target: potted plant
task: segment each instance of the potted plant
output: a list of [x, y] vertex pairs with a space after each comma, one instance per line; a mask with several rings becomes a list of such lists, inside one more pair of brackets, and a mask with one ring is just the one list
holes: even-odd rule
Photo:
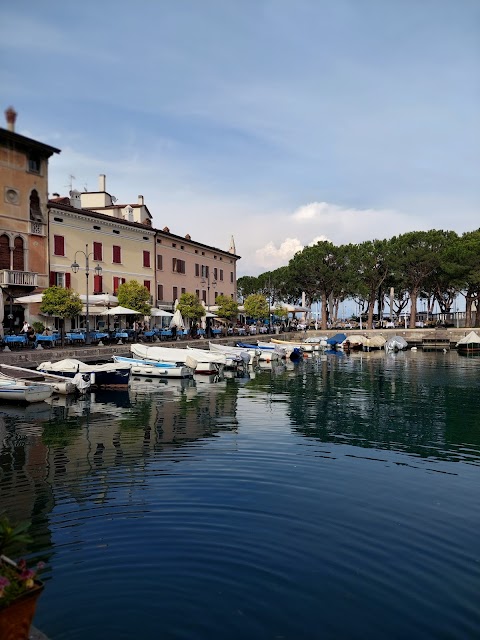
[[43, 583], [36, 577], [43, 564], [39, 563], [34, 569], [28, 568], [25, 560], [13, 561], [3, 553], [30, 541], [30, 537], [25, 533], [29, 523], [19, 525], [15, 527], [11, 525], [7, 517], [1, 517], [0, 522], [0, 639], [5, 640], [27, 640], [35, 612], [37, 601], [44, 587]]

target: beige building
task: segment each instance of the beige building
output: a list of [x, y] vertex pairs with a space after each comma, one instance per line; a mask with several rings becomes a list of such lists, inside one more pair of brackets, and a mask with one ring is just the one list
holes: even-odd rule
[[[183, 237], [174, 234], [166, 227], [161, 231], [152, 228], [152, 217], [140, 194], [134, 204], [118, 204], [115, 197], [106, 190], [106, 175], [100, 175], [97, 192], [85, 192], [71, 191], [69, 199], [57, 195], [49, 201], [50, 272], [49, 284], [70, 287], [81, 294], [86, 294], [86, 267], [88, 254], [89, 282], [89, 294], [103, 293], [116, 295], [119, 284], [134, 279], [147, 287], [151, 294], [151, 305], [166, 309], [173, 309], [175, 301], [184, 292], [194, 293], [207, 305], [213, 305], [220, 294], [236, 299], [236, 263], [239, 258], [236, 254], [233, 239], [228, 250], [222, 250], [196, 242], [189, 236]], [[72, 273], [71, 265], [75, 261], [81, 266], [77, 274]], [[101, 273], [94, 271], [101, 266]]]
[[0, 286], [2, 290], [0, 298], [0, 324], [3, 318], [5, 330], [17, 330], [22, 324], [24, 317], [24, 308], [14, 303], [14, 298], [28, 294], [35, 290], [42, 290], [49, 286], [48, 269], [48, 220], [47, 209], [48, 187], [48, 166], [49, 158], [60, 150], [21, 135], [15, 132], [16, 112], [10, 107], [5, 113], [7, 120], [7, 129], [0, 128]]

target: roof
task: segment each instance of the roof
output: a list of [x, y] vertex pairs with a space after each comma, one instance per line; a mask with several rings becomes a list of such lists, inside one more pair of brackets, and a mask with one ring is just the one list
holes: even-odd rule
[[52, 146], [43, 143], [24, 136], [12, 131], [0, 127], [0, 140], [8, 141], [28, 149], [33, 149], [40, 152], [45, 156], [49, 157], [55, 153], [61, 153], [61, 150]]

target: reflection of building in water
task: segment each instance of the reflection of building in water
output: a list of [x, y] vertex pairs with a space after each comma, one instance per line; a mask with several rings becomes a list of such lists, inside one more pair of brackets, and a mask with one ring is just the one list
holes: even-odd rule
[[[90, 499], [105, 501], [111, 488], [128, 487], [129, 483], [142, 481], [142, 470], [153, 457], [191, 441], [236, 429], [237, 385], [220, 383], [204, 384], [199, 392], [192, 380], [179, 385], [166, 384], [164, 390], [144, 394], [140, 390], [120, 391], [92, 394], [92, 398], [71, 404], [67, 397], [49, 407], [46, 419], [40, 425], [33, 417], [11, 416], [0, 420], [0, 503], [15, 520], [28, 520], [41, 511], [47, 514], [53, 509], [55, 492], [60, 487], [79, 501]], [[112, 483], [112, 469], [121, 470], [121, 475]]]

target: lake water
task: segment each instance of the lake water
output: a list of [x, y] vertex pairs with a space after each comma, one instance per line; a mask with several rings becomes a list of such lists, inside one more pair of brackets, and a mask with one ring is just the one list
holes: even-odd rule
[[464, 358], [455, 353], [401, 353], [390, 356], [375, 353], [319, 357], [297, 364], [260, 370], [248, 377], [213, 381], [204, 378], [124, 391], [101, 392], [67, 406], [0, 407], [0, 509], [16, 520], [31, 520], [35, 538], [29, 557], [47, 561], [46, 588], [39, 602], [35, 624], [53, 640], [157, 638], [195, 640], [480, 638], [480, 420], [479, 416], [480, 358]]

